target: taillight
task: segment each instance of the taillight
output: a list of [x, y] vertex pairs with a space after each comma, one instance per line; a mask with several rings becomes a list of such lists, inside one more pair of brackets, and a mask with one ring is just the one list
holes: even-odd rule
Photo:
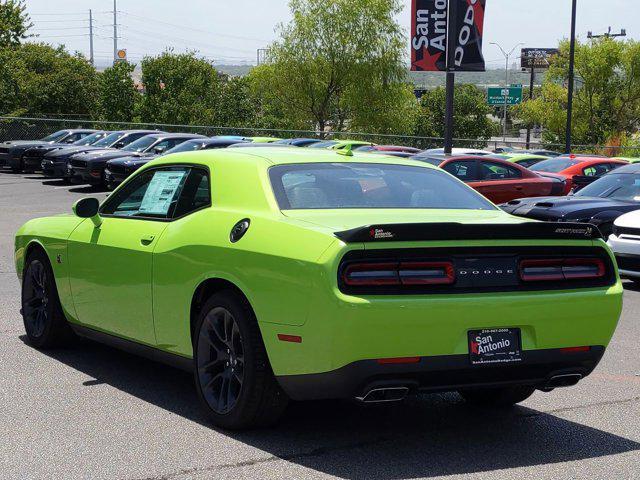
[[446, 285], [453, 284], [455, 280], [454, 265], [450, 262], [434, 261], [436, 262], [396, 262], [374, 263], [353, 263], [344, 268], [343, 277], [344, 284], [350, 286], [373, 286], [396, 285]]
[[520, 261], [519, 268], [520, 279], [525, 282], [546, 281], [581, 280], [586, 279], [597, 279], [605, 276], [605, 266], [603, 261], [598, 258], [567, 258], [563, 259], [527, 259]]

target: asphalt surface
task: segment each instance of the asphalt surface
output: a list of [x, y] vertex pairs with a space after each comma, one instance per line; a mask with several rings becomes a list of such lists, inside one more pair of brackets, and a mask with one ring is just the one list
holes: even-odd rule
[[19, 309], [19, 286], [13, 266], [13, 236], [18, 227], [30, 218], [70, 211], [71, 202], [85, 194], [103, 198], [105, 192], [43, 180], [38, 174], [16, 175], [0, 171], [0, 479], [176, 479], [309, 478], [385, 479], [434, 478], [509, 479], [640, 478], [640, 291], [626, 283], [624, 313], [611, 345], [597, 371], [576, 387], [537, 394], [509, 413], [487, 412], [468, 407], [455, 395], [425, 395], [394, 406], [367, 408], [340, 402], [323, 402], [291, 405], [277, 428], [232, 434], [211, 427], [200, 411], [190, 375], [88, 341], [70, 349], [40, 352], [26, 344]]

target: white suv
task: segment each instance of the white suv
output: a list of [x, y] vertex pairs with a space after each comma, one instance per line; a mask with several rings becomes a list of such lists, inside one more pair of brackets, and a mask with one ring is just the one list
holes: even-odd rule
[[640, 210], [627, 213], [617, 218], [614, 223], [613, 232], [610, 236], [607, 243], [614, 252], [621, 276], [635, 281], [640, 282]]

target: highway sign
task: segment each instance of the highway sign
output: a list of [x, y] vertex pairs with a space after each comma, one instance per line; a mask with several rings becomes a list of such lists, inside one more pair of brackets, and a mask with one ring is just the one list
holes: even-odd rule
[[508, 88], [498, 87], [490, 87], [488, 90], [488, 94], [487, 96], [489, 105], [505, 105], [505, 95], [507, 98], [507, 105], [514, 105], [518, 104], [522, 102], [522, 87], [512, 87]]

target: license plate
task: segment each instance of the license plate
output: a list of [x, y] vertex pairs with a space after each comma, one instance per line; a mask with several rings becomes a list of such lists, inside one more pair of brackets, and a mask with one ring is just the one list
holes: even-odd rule
[[521, 340], [520, 329], [514, 328], [501, 328], [495, 329], [472, 330], [468, 332], [469, 350], [470, 360], [472, 365], [504, 364], [522, 362], [521, 351]]

